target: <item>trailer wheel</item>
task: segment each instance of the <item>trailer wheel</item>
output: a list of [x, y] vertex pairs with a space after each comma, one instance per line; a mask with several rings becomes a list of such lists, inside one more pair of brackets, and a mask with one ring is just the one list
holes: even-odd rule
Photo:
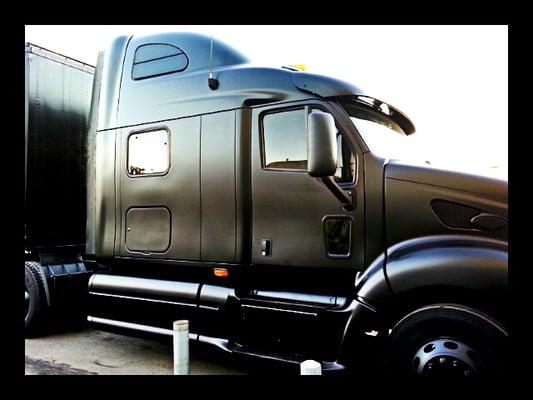
[[41, 327], [44, 320], [47, 307], [47, 300], [46, 295], [45, 282], [40, 270], [39, 262], [25, 262], [25, 337], [33, 336], [39, 333]]
[[418, 309], [408, 314], [394, 325], [389, 336], [387, 364], [387, 370], [390, 374], [408, 376], [502, 376], [508, 372], [507, 357], [508, 335], [506, 330], [496, 321], [476, 310], [461, 305], [447, 304], [436, 304]]

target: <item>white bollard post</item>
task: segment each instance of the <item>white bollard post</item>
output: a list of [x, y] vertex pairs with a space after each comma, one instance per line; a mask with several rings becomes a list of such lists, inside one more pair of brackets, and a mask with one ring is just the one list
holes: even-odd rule
[[321, 372], [321, 364], [316, 361], [312, 360], [306, 360], [300, 364], [300, 375], [322, 375]]
[[174, 363], [174, 375], [189, 375], [189, 320], [178, 320], [173, 323], [173, 341]]

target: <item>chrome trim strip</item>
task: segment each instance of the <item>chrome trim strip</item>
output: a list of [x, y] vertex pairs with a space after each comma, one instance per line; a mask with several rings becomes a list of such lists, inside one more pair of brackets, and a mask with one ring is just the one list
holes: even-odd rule
[[[165, 335], [169, 336], [173, 336], [173, 330], [150, 326], [146, 325], [127, 322], [102, 318], [91, 316], [87, 316], [87, 321], [91, 323], [113, 326], [140, 331]], [[194, 333], [189, 333], [189, 340], [196, 340], [197, 338], [198, 334]]]
[[229, 348], [229, 341], [226, 339], [219, 338], [202, 335], [198, 335], [198, 341], [202, 343], [214, 346], [222, 350], [230, 353], [232, 352]]
[[199, 308], [202, 309], [214, 311], [219, 311], [220, 309], [219, 307], [209, 306], [201, 304], [200, 303]]
[[302, 293], [291, 292], [285, 291], [275, 291], [255, 290], [254, 293], [255, 296], [265, 298], [271, 298], [283, 301], [290, 301], [299, 302], [306, 305], [310, 305], [317, 304], [327, 306], [332, 306], [336, 305], [336, 296], [332, 295], [322, 295]]
[[241, 307], [246, 308], [263, 309], [268, 310], [284, 312], [298, 314], [310, 315], [316, 317], [318, 316], [318, 314], [313, 312], [298, 311], [294, 310], [289, 310], [270, 307], [244, 304]]
[[120, 295], [104, 293], [93, 292], [89, 292], [89, 295], [103, 296], [110, 297], [125, 299], [151, 302], [167, 304], [177, 305], [181, 306], [196, 307], [196, 304], [185, 303], [179, 302], [162, 300], [156, 299], [152, 299], [141, 297], [128, 296], [124, 295]]

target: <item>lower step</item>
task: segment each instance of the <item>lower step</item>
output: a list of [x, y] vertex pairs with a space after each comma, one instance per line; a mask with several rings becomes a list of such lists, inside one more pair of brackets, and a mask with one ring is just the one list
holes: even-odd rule
[[[281, 354], [264, 352], [249, 346], [241, 346], [231, 342], [226, 339], [207, 336], [189, 332], [189, 339], [213, 346], [221, 350], [238, 355], [279, 362], [297, 365], [304, 360], [304, 358]], [[174, 330], [111, 319], [92, 316], [88, 316], [87, 321], [95, 327], [117, 328], [120, 330], [141, 332], [147, 334], [152, 334], [172, 337]], [[345, 370], [344, 365], [335, 362], [321, 361], [323, 372], [336, 372]]]

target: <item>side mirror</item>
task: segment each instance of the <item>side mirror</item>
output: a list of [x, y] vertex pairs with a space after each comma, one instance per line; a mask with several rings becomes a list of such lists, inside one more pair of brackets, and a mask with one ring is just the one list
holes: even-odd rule
[[337, 141], [336, 137], [337, 133], [333, 116], [331, 114], [315, 110], [308, 115], [308, 128], [307, 132], [308, 140], [307, 146], [308, 152], [308, 172], [311, 177], [329, 177], [335, 174], [337, 167]]
[[308, 133], [308, 174], [312, 177], [320, 178], [326, 186], [341, 203], [346, 212], [354, 209], [353, 199], [351, 194], [344, 191], [335, 181], [334, 177], [337, 167], [337, 130], [335, 126], [334, 118], [331, 114], [319, 111], [313, 111], [308, 116]]

